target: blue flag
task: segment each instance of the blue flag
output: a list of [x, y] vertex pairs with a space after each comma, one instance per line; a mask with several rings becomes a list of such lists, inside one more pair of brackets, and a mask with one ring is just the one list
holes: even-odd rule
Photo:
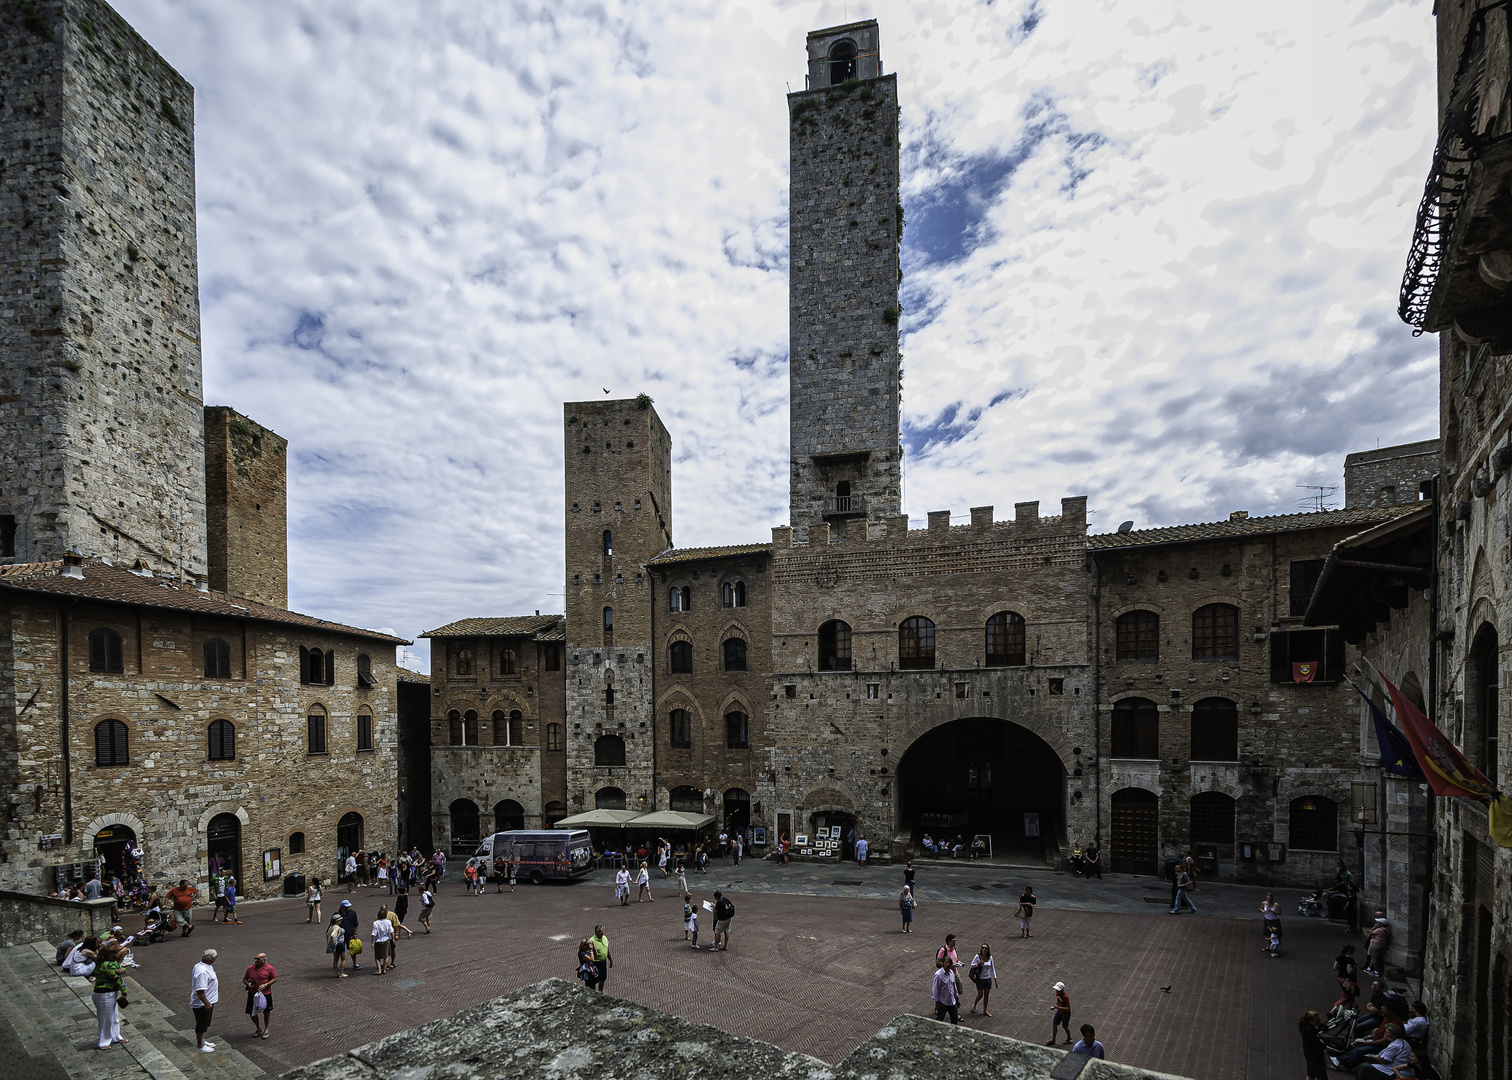
[[1422, 780], [1426, 779], [1406, 736], [1394, 726], [1384, 712], [1364, 690], [1351, 679], [1350, 683], [1360, 695], [1371, 711], [1383, 770], [1391, 774], [1411, 779]]

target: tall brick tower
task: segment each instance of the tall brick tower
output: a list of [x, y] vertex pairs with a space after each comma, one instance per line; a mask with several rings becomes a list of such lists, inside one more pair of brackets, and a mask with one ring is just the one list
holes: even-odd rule
[[287, 440], [229, 407], [213, 406], [204, 409], [204, 422], [209, 588], [285, 609], [288, 601], [287, 537]]
[[46, 560], [69, 548], [173, 569], [186, 576], [204, 574], [207, 562], [194, 177], [193, 90], [111, 7], [96, 0], [6, 1], [0, 8], [0, 297], [0, 562]]
[[658, 659], [652, 640], [651, 586], [645, 563], [671, 545], [670, 436], [647, 398], [565, 403], [566, 678], [567, 788], [571, 813], [604, 808], [649, 811], [655, 809], [653, 665]]
[[899, 283], [898, 115], [896, 77], [882, 74], [877, 23], [872, 20], [811, 32], [807, 37], [808, 89], [790, 95], [790, 521], [801, 536], [813, 525], [828, 521], [835, 538], [901, 512], [901, 448], [899, 438]]

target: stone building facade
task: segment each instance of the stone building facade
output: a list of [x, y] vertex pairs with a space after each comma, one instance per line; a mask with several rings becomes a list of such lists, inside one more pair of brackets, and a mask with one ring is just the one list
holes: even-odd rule
[[208, 550], [207, 568], [210, 588], [278, 607], [287, 607], [287, 441], [265, 427], [225, 406], [208, 406], [204, 411], [205, 464]]
[[97, 0], [40, 0], [5, 5], [0, 20], [0, 294], [6, 298], [0, 324], [0, 437], [8, 463], [0, 488], [0, 562], [48, 559], [67, 549], [174, 568], [187, 577], [206, 572], [206, 535], [196, 232], [192, 88], [107, 5]]

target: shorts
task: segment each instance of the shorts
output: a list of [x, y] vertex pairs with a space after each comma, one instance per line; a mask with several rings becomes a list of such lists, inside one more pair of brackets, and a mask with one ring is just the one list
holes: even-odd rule
[[391, 943], [387, 941], [383, 941], [374, 943], [374, 956], [375, 960], [380, 962], [388, 959], [391, 949]]
[[1064, 1026], [1069, 1035], [1071, 1018], [1069, 1014], [1063, 1015], [1058, 1010], [1052, 1009], [1052, 1031], [1057, 1026]]
[[216, 896], [214, 899], [214, 907], [219, 908], [226, 905], [224, 896]]
[[195, 1021], [195, 1034], [202, 1035], [208, 1031], [211, 1022], [214, 1005], [192, 1009]]
[[[247, 990], [245, 1013], [250, 1016], [254, 1013], [253, 1004], [253, 999], [256, 992]], [[274, 1008], [274, 1000], [270, 992], [265, 992], [266, 1004], [265, 1013], [270, 1014]]]
[[326, 953], [329, 954], [346, 953], [346, 948], [345, 935], [334, 942], [328, 942]]
[[594, 964], [595, 973], [594, 982], [599, 983], [606, 981], [608, 972], [607, 961], [595, 961]]
[[616, 898], [627, 897], [629, 894], [629, 885], [616, 885]]
[[191, 908], [181, 909], [175, 908], [173, 913], [175, 917], [181, 920], [187, 925], [192, 926], [193, 921]]
[[974, 981], [979, 990], [988, 991], [992, 989], [993, 980], [990, 978], [984, 978], [978, 977]]
[[717, 934], [725, 934], [729, 932], [731, 919], [724, 919], [722, 920], [715, 920], [713, 926], [713, 932]]

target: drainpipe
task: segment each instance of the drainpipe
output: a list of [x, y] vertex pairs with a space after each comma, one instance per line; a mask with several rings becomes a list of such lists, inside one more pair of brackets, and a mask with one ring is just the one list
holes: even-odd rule
[[60, 608], [60, 621], [61, 625], [59, 655], [60, 661], [60, 746], [62, 761], [62, 777], [64, 812], [63, 834], [65, 846], [73, 843], [73, 823], [71, 787], [70, 732], [69, 709], [69, 663], [70, 609], [78, 603], [74, 600]]

